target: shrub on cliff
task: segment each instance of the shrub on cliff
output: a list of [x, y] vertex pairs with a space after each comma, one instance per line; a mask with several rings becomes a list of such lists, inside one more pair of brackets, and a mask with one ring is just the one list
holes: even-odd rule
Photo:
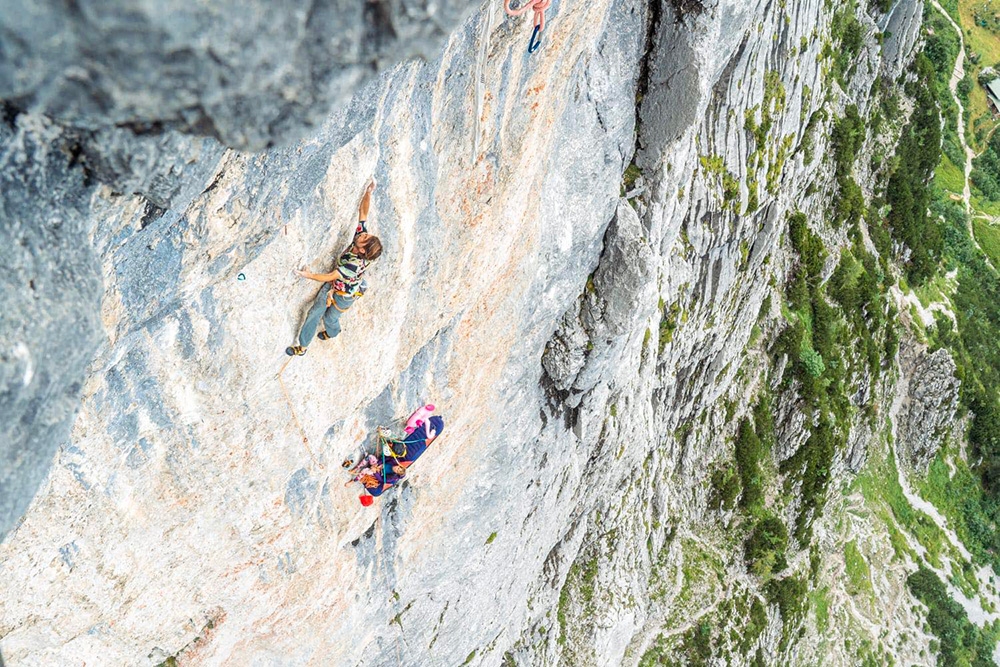
[[744, 418], [739, 426], [735, 446], [735, 457], [742, 485], [743, 493], [739, 504], [742, 508], [752, 512], [756, 510], [763, 502], [763, 483], [760, 466], [760, 461], [766, 453], [749, 419]]
[[822, 356], [816, 350], [804, 345], [800, 352], [800, 360], [809, 376], [813, 378], [819, 378], [825, 370], [825, 365]]
[[963, 608], [951, 598], [944, 584], [935, 573], [922, 566], [907, 577], [907, 585], [914, 596], [928, 607], [927, 621], [931, 631], [939, 640], [939, 664], [952, 665], [967, 665], [987, 667], [993, 665], [992, 656], [995, 642], [970, 622]]
[[907, 279], [914, 285], [923, 283], [936, 270], [943, 248], [942, 235], [935, 220], [929, 218], [928, 211], [933, 190], [927, 185], [941, 157], [941, 126], [936, 94], [935, 70], [929, 59], [920, 53], [913, 64], [918, 79], [907, 90], [915, 97], [915, 106], [911, 121], [904, 130], [897, 148], [898, 165], [890, 177], [886, 192], [886, 200], [890, 207], [887, 220], [895, 236], [911, 250], [911, 256], [907, 268]]
[[745, 545], [744, 554], [745, 563], [750, 571], [763, 579], [767, 579], [774, 573], [784, 569], [787, 565], [785, 554], [788, 544], [788, 530], [779, 518], [771, 516], [757, 522]]

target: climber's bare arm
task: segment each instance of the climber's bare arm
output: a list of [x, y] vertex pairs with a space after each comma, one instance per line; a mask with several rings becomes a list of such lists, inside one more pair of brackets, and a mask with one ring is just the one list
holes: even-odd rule
[[359, 215], [358, 217], [359, 221], [366, 221], [368, 217], [370, 205], [371, 194], [375, 187], [375, 182], [373, 177], [367, 184], [364, 190], [359, 207]]
[[337, 270], [327, 273], [323, 273], [319, 274], [310, 272], [305, 270], [295, 270], [294, 273], [299, 276], [311, 280], [322, 282], [330, 282], [342, 278], [341, 274]]

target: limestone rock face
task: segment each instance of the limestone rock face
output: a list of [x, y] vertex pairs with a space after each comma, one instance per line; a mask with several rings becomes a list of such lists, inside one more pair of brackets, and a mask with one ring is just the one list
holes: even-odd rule
[[[600, 2], [566, 15], [551, 11], [545, 50], [530, 58], [525, 50], [530, 25], [494, 18], [483, 69], [483, 117], [475, 121], [477, 48], [486, 20], [469, 23], [435, 62], [399, 66], [366, 88], [307, 141], [260, 155], [205, 150], [156, 201], [110, 188], [93, 191], [92, 236], [106, 290], [99, 311], [106, 338], [91, 366], [72, 436], [60, 450], [46, 490], [2, 549], [4, 592], [0, 647], [7, 661], [65, 661], [86, 654], [117, 664], [157, 664], [172, 655], [188, 661], [348, 664], [367, 654], [366, 664], [423, 664], [460, 664], [473, 649], [510, 644], [514, 634], [497, 639], [504, 624], [525, 614], [526, 594], [573, 509], [554, 485], [574, 459], [554, 453], [566, 445], [562, 428], [545, 431], [540, 356], [557, 323], [597, 264], [634, 140], [634, 98], [644, 41], [646, 6], [636, 2]], [[387, 250], [367, 275], [371, 290], [344, 318], [344, 333], [292, 362], [282, 376], [290, 404], [275, 376], [317, 286], [292, 276], [293, 268], [327, 269], [351, 236], [359, 191], [370, 174], [378, 180], [370, 223]], [[365, 513], [338, 466], [380, 424], [389, 424], [425, 400], [437, 403], [453, 439], [441, 439], [402, 488]], [[81, 502], [92, 508], [68, 523], [41, 516]], [[44, 622], [25, 622], [48, 599]], [[638, 242], [634, 216], [628, 242]]]
[[89, 202], [99, 184], [123, 194], [140, 193], [147, 201], [139, 226], [144, 228], [173, 205], [181, 208], [214, 169], [224, 147], [180, 133], [207, 135], [233, 146], [256, 148], [288, 142], [318, 127], [334, 105], [345, 101], [359, 87], [396, 62], [416, 56], [435, 56], [452, 28], [464, 19], [474, 5], [466, 0], [438, 2], [352, 2], [270, 3], [110, 3], [0, 2], [0, 231], [0, 258], [10, 271], [4, 278], [4, 309], [0, 330], [0, 537], [15, 523], [46, 472], [54, 450], [66, 440], [88, 364], [100, 337], [97, 313], [101, 281], [89, 241], [95, 222]]
[[[822, 53], [832, 11], [824, 0], [596, 1], [579, 5], [552, 4], [540, 52], [526, 54], [530, 24], [506, 18], [493, 2], [454, 32], [436, 60], [399, 64], [367, 85], [305, 140], [254, 155], [221, 148], [215, 141], [167, 132], [152, 139], [124, 128], [95, 130], [81, 150], [94, 181], [66, 187], [81, 198], [77, 236], [90, 236], [105, 291], [98, 310], [104, 333], [86, 377], [79, 414], [26, 518], [0, 545], [0, 650], [12, 664], [66, 664], [93, 655], [111, 664], [157, 665], [175, 657], [181, 664], [398, 665], [635, 665], [661, 636], [682, 633], [736, 596], [759, 596], [758, 587], [708, 506], [712, 466], [729, 459], [734, 426], [757, 387], [780, 380], [768, 375], [769, 361], [749, 346], [755, 325], [768, 322], [767, 296], [790, 262], [780, 242], [788, 212], [800, 209], [819, 220], [827, 209], [832, 170], [805, 160], [806, 118], [824, 106]], [[370, 225], [387, 249], [367, 274], [370, 291], [343, 316], [344, 333], [286, 364], [284, 354], [319, 286], [294, 277], [293, 268], [328, 269], [351, 237], [359, 192], [370, 175], [377, 179]], [[437, 404], [447, 429], [399, 487], [362, 510], [338, 463], [426, 400]], [[876, 77], [897, 75], [915, 44], [920, 3], [903, 0], [878, 21], [896, 26], [879, 50], [872, 18], [852, 92], [863, 111]], [[781, 619], [771, 612], [752, 651], [771, 664], [810, 662], [820, 642], [781, 649]], [[802, 414], [779, 404], [777, 458], [791, 455], [805, 439]], [[851, 664], [842, 640], [824, 643], [831, 664]], [[767, 108], [767, 147], [745, 128]], [[621, 176], [630, 164], [642, 173], [642, 188], [627, 192]], [[900, 604], [894, 627], [912, 628], [911, 604]], [[691, 571], [712, 574], [699, 587], [682, 589]], [[24, 370], [0, 377], [20, 393]], [[828, 137], [816, 131], [807, 138], [821, 154]], [[900, 662], [916, 662], [919, 652], [899, 649]], [[694, 547], [705, 559], [686, 563]]]
[[400, 61], [419, 56], [434, 57], [453, 27], [462, 22], [475, 5], [467, 0], [379, 0], [375, 2], [332, 0], [281, 2], [173, 2], [139, 3], [124, 1], [71, 4], [47, 1], [27, 3], [5, 0], [0, 5], [0, 99], [13, 101], [21, 110], [42, 113], [79, 128], [98, 129], [113, 125], [126, 127], [142, 135], [171, 129], [215, 137], [225, 144], [251, 150], [289, 141], [318, 126], [335, 103], [343, 101], [374, 75]]

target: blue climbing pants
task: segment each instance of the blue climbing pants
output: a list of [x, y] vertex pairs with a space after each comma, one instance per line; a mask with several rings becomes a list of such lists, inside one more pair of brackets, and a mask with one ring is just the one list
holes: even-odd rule
[[322, 287], [314, 303], [307, 314], [299, 333], [299, 344], [306, 348], [311, 342], [316, 333], [319, 322], [322, 318], [327, 336], [334, 337], [341, 333], [340, 316], [354, 303], [354, 298], [339, 295], [334, 295], [334, 305], [327, 307], [327, 296], [332, 288], [330, 284], [326, 282]]

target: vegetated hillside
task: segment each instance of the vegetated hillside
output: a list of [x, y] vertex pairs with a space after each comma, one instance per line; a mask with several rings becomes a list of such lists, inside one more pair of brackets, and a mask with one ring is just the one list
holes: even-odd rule
[[[197, 157], [173, 168], [169, 202], [104, 188], [79, 214], [92, 220], [105, 288], [99, 314], [108, 337], [91, 365], [74, 430], [23, 522], [0, 544], [0, 649], [13, 664], [97, 657], [118, 663], [463, 664], [987, 664], [995, 648], [997, 609], [991, 422], [997, 386], [976, 359], [992, 359], [996, 278], [969, 235], [965, 212], [932, 184], [957, 123], [948, 85], [955, 54], [939, 25], [925, 45], [920, 27], [937, 19], [919, 3], [609, 1], [551, 10], [540, 52], [524, 53], [528, 29], [489, 6], [454, 34], [437, 61], [395, 67], [300, 144], [251, 156], [173, 134], [164, 155]], [[369, 275], [370, 291], [344, 318], [345, 333], [281, 369], [304, 308], [316, 291], [289, 273], [304, 263], [317, 270], [349, 239], [359, 189], [371, 173], [378, 181], [371, 223], [387, 247]], [[390, 423], [427, 399], [440, 406], [447, 429], [404, 484], [364, 511], [338, 468], [377, 425]], [[34, 138], [22, 117], [13, 132]]]

